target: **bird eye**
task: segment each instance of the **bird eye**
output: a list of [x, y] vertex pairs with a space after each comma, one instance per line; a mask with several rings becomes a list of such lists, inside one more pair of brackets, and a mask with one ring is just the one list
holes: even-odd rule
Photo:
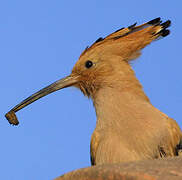
[[87, 62], [86, 60], [85, 67], [88, 68], [92, 67], [93, 63], [92, 61], [88, 60]]

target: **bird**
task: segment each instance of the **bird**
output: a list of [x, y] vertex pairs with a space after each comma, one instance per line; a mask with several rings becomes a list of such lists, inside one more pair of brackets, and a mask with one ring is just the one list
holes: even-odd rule
[[105, 37], [97, 39], [91, 46], [86, 48], [81, 54], [78, 60], [72, 70], [71, 74], [57, 81], [35, 93], [11, 109], [5, 116], [10, 124], [17, 125], [19, 122], [15, 113], [26, 106], [42, 97], [47, 95], [55, 91], [68, 87], [73, 86], [80, 89], [84, 95], [92, 99], [95, 108], [97, 119], [95, 129], [91, 137], [90, 150], [91, 165], [99, 165], [111, 163], [130, 162], [148, 159], [156, 159], [177, 156], [181, 154], [182, 146], [182, 132], [177, 122], [153, 106], [144, 91], [131, 66], [131, 61], [137, 58], [141, 55], [141, 50], [155, 40], [168, 36], [171, 32], [168, 28], [171, 24], [170, 20], [163, 22], [159, 17], [138, 26], [135, 23], [125, 28], [121, 28]]

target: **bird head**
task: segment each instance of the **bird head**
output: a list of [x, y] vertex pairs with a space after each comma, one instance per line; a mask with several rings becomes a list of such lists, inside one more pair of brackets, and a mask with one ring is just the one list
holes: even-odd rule
[[138, 84], [135, 77], [133, 72], [128, 62], [133, 59], [137, 58], [140, 54], [140, 50], [151, 42], [156, 39], [160, 36], [166, 36], [170, 33], [166, 28], [170, 26], [170, 21], [167, 21], [161, 24], [160, 18], [157, 18], [144, 24], [136, 27], [136, 23], [126, 28], [122, 28], [118, 30], [104, 38], [100, 38], [90, 47], [85, 49], [81, 55], [79, 59], [75, 65], [70, 75], [57, 81], [46, 87], [37, 92], [21, 102], [12, 109], [5, 115], [8, 120], [10, 124], [18, 125], [18, 121], [15, 112], [16, 112], [33, 102], [53, 92], [70, 86], [74, 86], [79, 88], [86, 96], [90, 96], [93, 98], [100, 88], [108, 87], [112, 87], [117, 85], [122, 88], [127, 86], [134, 82], [134, 83]]
[[81, 55], [79, 59], [73, 68], [71, 75], [73, 77], [77, 77], [78, 79], [77, 83], [73, 85], [77, 87], [84, 93], [84, 95], [93, 97], [98, 90], [103, 87], [108, 86], [112, 84], [112, 80], [111, 82], [110, 79], [115, 73], [115, 67], [117, 67], [117, 58], [113, 58], [114, 55], [108, 54], [110, 53], [105, 53], [105, 48], [102, 48], [102, 46], [98, 47], [95, 47], [90, 49], [86, 49]]

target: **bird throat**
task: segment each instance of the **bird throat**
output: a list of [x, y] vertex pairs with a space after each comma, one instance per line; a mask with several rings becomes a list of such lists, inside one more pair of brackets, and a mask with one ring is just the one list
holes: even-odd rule
[[[111, 87], [104, 87], [106, 88], [102, 88], [97, 91], [92, 99], [95, 107], [97, 118], [97, 126], [101, 128], [119, 127], [122, 125], [123, 127], [128, 124], [128, 119], [132, 119], [133, 110], [134, 108], [135, 110], [137, 105], [138, 106], [143, 106], [143, 104], [147, 103], [151, 104], [148, 98], [145, 94], [142, 89], [138, 88], [138, 92], [136, 87], [134, 92], [131, 87], [128, 89], [123, 89]], [[129, 124], [130, 123], [135, 123], [130, 120]]]

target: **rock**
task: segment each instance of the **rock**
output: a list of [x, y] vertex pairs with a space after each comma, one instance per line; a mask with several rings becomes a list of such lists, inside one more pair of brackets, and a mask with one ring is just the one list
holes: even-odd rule
[[113, 164], [101, 165], [84, 168], [73, 171], [65, 174], [55, 179], [56, 180], [182, 180], [182, 157], [176, 157], [174, 158], [170, 158], [154, 160], [149, 160], [134, 162], [123, 163]]

